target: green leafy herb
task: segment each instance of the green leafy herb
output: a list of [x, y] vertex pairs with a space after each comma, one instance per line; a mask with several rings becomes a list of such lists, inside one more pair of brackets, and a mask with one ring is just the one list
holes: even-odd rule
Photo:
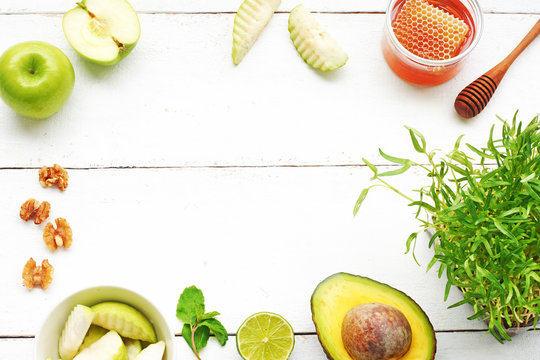
[[200, 360], [199, 350], [205, 347], [211, 334], [213, 334], [221, 345], [224, 346], [228, 339], [228, 333], [222, 324], [214, 318], [220, 314], [215, 311], [205, 313], [204, 297], [202, 291], [194, 286], [192, 286], [185, 289], [180, 296], [177, 306], [176, 315], [184, 324], [182, 331], [182, 335], [198, 359]]
[[[462, 135], [457, 139], [454, 149], [448, 154], [437, 159], [435, 151], [428, 152], [424, 136], [415, 129], [407, 128], [415, 151], [427, 157], [427, 164], [420, 164], [410, 160], [392, 157], [380, 151], [384, 158], [401, 166], [397, 170], [381, 173], [368, 161], [363, 161], [375, 173], [372, 179], [381, 182], [362, 191], [353, 211], [356, 215], [369, 190], [377, 185], [388, 188], [409, 200], [411, 206], [417, 207], [416, 218], [421, 221], [421, 230], [410, 235], [406, 242], [406, 252], [416, 245], [417, 235], [424, 230], [432, 233], [429, 245], [436, 252], [427, 269], [437, 264], [439, 277], [446, 275], [447, 283], [444, 298], [448, 297], [451, 286], [457, 286], [463, 291], [464, 299], [449, 307], [471, 304], [476, 312], [470, 319], [482, 318], [489, 323], [489, 332], [499, 341], [510, 340], [506, 328], [532, 325], [536, 328], [540, 313], [540, 124], [537, 116], [526, 126], [516, 120], [517, 111], [510, 125], [503, 120], [501, 137], [496, 139], [493, 125], [485, 147], [480, 148], [467, 144], [471, 154], [461, 150]], [[418, 199], [413, 200], [380, 177], [403, 173], [412, 166], [424, 169], [429, 180], [427, 185], [417, 190]], [[424, 218], [424, 211], [429, 215]]]

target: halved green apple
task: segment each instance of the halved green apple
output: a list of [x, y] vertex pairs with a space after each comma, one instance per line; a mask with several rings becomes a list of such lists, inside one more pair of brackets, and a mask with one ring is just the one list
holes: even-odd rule
[[124, 58], [133, 50], [140, 36], [140, 24], [137, 14], [130, 4], [124, 0], [84, 0], [77, 3], [77, 7], [67, 12], [63, 18], [63, 31], [70, 45], [82, 56], [92, 62], [102, 65], [114, 65]]

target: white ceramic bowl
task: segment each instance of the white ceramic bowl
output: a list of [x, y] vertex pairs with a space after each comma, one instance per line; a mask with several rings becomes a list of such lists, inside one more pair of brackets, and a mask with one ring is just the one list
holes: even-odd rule
[[58, 343], [61, 332], [70, 313], [77, 304], [91, 306], [104, 301], [115, 301], [124, 303], [134, 307], [144, 314], [154, 326], [158, 340], [163, 340], [166, 344], [166, 348], [163, 360], [173, 360], [173, 351], [174, 347], [172, 334], [164, 318], [152, 303], [140, 295], [132, 291], [123, 288], [111, 286], [100, 286], [86, 289], [79, 291], [68, 297], [55, 307], [49, 314], [45, 320], [36, 339], [35, 360], [44, 360], [48, 357], [55, 359], [59, 359], [58, 350]]

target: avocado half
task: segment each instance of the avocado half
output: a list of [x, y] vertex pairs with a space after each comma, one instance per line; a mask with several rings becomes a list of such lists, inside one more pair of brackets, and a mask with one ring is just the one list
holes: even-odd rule
[[360, 304], [376, 302], [392, 306], [400, 310], [405, 316], [410, 324], [412, 332], [412, 341], [409, 350], [400, 360], [433, 360], [436, 352], [436, 342], [435, 333], [428, 317], [416, 302], [402, 292], [390, 286], [365, 277], [344, 273], [337, 273], [327, 278], [317, 286], [311, 298], [311, 306], [312, 316], [320, 342], [330, 360], [353, 360], [345, 348], [342, 341], [341, 332], [344, 317], [350, 309]]

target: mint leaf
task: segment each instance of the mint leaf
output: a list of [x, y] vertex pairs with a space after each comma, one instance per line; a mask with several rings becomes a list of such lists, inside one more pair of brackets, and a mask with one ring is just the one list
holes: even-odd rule
[[220, 313], [216, 311], [211, 311], [213, 312], [206, 313], [203, 315], [198, 319], [199, 321], [200, 322], [204, 320], [213, 318], [219, 315], [220, 315]]
[[193, 325], [197, 322], [198, 318], [204, 314], [205, 310], [203, 292], [194, 286], [192, 286], [185, 289], [180, 296], [177, 306], [176, 315], [182, 322], [187, 323]]
[[[193, 337], [194, 343], [195, 348], [197, 351], [205, 347], [209, 338], [210, 332], [209, 326], [198, 325], [196, 329]], [[190, 324], [184, 324], [182, 331], [182, 336], [188, 345], [189, 347], [193, 349], [192, 342], [192, 332]]]
[[214, 334], [219, 343], [223, 346], [224, 346], [228, 339], [228, 334], [222, 323], [216, 319], [212, 318], [200, 322], [201, 327], [203, 325], [209, 328], [212, 334]]
[[197, 350], [198, 351], [206, 346], [208, 340], [210, 335], [210, 330], [207, 326], [199, 325], [196, 329], [194, 335], [194, 343]]
[[189, 324], [185, 323], [182, 329], [182, 333], [181, 331], [182, 336], [187, 343], [190, 348], [192, 348], [191, 341], [191, 327]]

